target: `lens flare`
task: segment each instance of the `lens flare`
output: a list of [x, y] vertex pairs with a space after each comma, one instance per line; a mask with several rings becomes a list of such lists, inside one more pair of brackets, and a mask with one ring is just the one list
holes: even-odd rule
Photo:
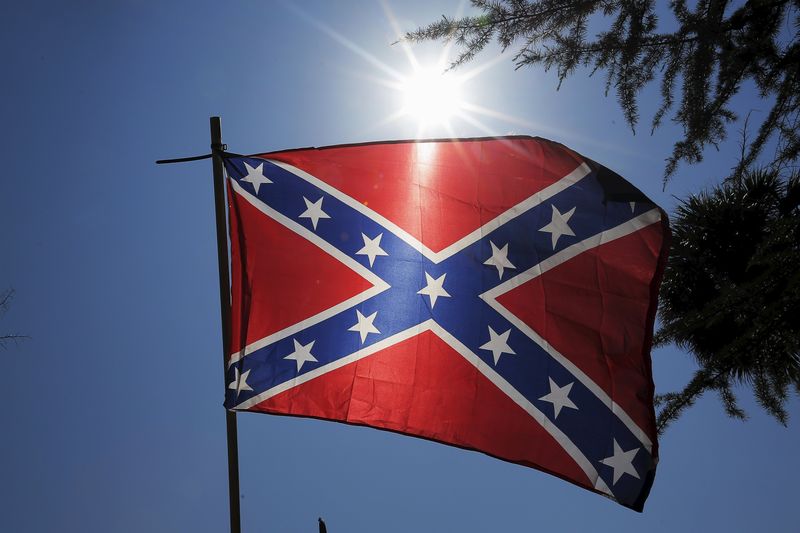
[[461, 111], [463, 104], [461, 93], [461, 80], [449, 72], [444, 72], [439, 68], [420, 68], [411, 76], [404, 80], [401, 90], [404, 101], [402, 113], [415, 119], [421, 124], [447, 124], [451, 118]]

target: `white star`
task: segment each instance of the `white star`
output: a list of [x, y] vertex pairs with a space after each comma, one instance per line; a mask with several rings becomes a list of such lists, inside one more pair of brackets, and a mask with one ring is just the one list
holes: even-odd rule
[[563, 235], [575, 236], [575, 235], [571, 228], [569, 227], [568, 222], [577, 208], [574, 207], [564, 214], [560, 213], [558, 209], [552, 204], [552, 213], [551, 222], [539, 230], [541, 232], [546, 232], [551, 233], [552, 243], [553, 250], [555, 249], [558, 239]]
[[578, 410], [577, 406], [570, 400], [568, 396], [574, 382], [569, 383], [563, 387], [559, 387], [553, 380], [552, 378], [549, 378], [550, 393], [538, 399], [552, 403], [554, 410], [554, 418], [557, 418], [562, 408], [565, 407]]
[[491, 240], [490, 243], [492, 250], [492, 256], [482, 264], [495, 266], [498, 270], [499, 278], [502, 279], [504, 268], [517, 269], [507, 258], [508, 252], [508, 242], [500, 250]]
[[364, 241], [364, 245], [360, 250], [356, 252], [356, 255], [366, 255], [369, 260], [370, 267], [372, 267], [376, 256], [388, 256], [387, 252], [380, 247], [380, 243], [382, 238], [382, 233], [378, 234], [375, 238], [371, 239], [362, 232], [362, 237]]
[[629, 203], [631, 210], [632, 214], [635, 210], [635, 208], [636, 202], [629, 202]]
[[426, 272], [425, 274], [426, 278], [426, 286], [417, 292], [417, 294], [427, 295], [430, 298], [431, 308], [434, 307], [438, 297], [450, 297], [449, 293], [442, 287], [445, 279], [446, 273], [435, 279]]
[[322, 210], [322, 202], [324, 197], [320, 197], [317, 201], [312, 203], [311, 201], [304, 197], [303, 198], [306, 205], [306, 210], [298, 218], [310, 218], [313, 228], [315, 231], [319, 220], [322, 218], [327, 219], [332, 218]]
[[381, 333], [373, 324], [377, 314], [377, 311], [366, 317], [357, 309], [357, 323], [348, 329], [348, 331], [354, 331], [360, 333], [361, 343], [363, 344], [366, 338], [369, 333]]
[[622, 475], [626, 473], [638, 479], [641, 478], [632, 463], [633, 460], [640, 448], [635, 448], [626, 452], [619, 445], [614, 438], [613, 444], [614, 448], [614, 454], [610, 457], [601, 460], [600, 462], [613, 468], [613, 485], [617, 482]]
[[310, 353], [315, 341], [312, 341], [306, 345], [303, 345], [293, 338], [294, 351], [283, 358], [287, 360], [295, 360], [297, 364], [297, 371], [299, 372], [305, 362], [311, 361], [312, 362], [317, 362], [317, 359]]
[[514, 354], [516, 353], [508, 346], [508, 340], [511, 330], [510, 329], [501, 334], [496, 333], [490, 325], [488, 328], [490, 337], [489, 341], [480, 347], [480, 349], [491, 351], [493, 355], [495, 366], [498, 362], [503, 353]]
[[249, 375], [250, 370], [248, 370], [239, 376], [239, 369], [235, 367], [234, 370], [234, 378], [232, 382], [228, 385], [228, 389], [235, 390], [237, 391], [237, 397], [241, 391], [252, 391], [253, 389], [248, 385], [246, 381]]
[[259, 164], [258, 167], [252, 167], [245, 162], [244, 164], [248, 174], [240, 180], [242, 181], [252, 183], [256, 194], [258, 194], [260, 185], [274, 183], [263, 174], [263, 163]]

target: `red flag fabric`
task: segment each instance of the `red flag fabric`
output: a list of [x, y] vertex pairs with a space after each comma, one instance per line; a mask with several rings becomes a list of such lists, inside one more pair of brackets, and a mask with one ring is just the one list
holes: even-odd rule
[[388, 142], [283, 151], [252, 157], [227, 157], [232, 265], [232, 331], [225, 406], [230, 409], [320, 418], [399, 432], [481, 452], [498, 458], [543, 470], [640, 511], [651, 486], [657, 461], [650, 349], [658, 286], [665, 256], [668, 227], [665, 213], [619, 175], [557, 143], [538, 138], [514, 136], [502, 138]]

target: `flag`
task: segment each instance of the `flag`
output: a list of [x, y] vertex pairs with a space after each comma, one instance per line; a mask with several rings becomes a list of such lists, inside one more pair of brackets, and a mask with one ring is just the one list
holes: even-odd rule
[[320, 418], [394, 431], [456, 446], [548, 472], [640, 511], [653, 481], [657, 460], [650, 353], [657, 290], [666, 250], [667, 222], [664, 212], [617, 174], [559, 144], [539, 138], [514, 136], [501, 138], [387, 142], [282, 151], [251, 157], [227, 156], [232, 276], [232, 330], [225, 404], [228, 409]]

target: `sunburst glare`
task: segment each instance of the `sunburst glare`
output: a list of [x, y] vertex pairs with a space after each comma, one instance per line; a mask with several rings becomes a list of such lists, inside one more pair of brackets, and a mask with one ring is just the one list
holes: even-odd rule
[[441, 67], [418, 68], [398, 85], [403, 101], [402, 114], [416, 120], [421, 127], [432, 125], [441, 125], [448, 126], [451, 119], [463, 110], [462, 89], [463, 80], [451, 72], [444, 72]]
[[[384, 12], [396, 38], [395, 44], [402, 50], [408, 62], [408, 70], [403, 72], [383, 61], [345, 36], [303, 10], [295, 4], [287, 4], [290, 9], [328, 35], [335, 41], [353, 52], [377, 69], [378, 73], [360, 73], [359, 75], [373, 83], [393, 90], [396, 97], [396, 107], [382, 119], [372, 125], [375, 130], [397, 121], [413, 124], [416, 128], [416, 137], [421, 138], [427, 135], [439, 135], [458, 136], [453, 128], [459, 120], [489, 136], [499, 134], [478, 119], [477, 114], [495, 118], [471, 101], [468, 89], [469, 82], [505, 58], [499, 55], [489, 61], [471, 68], [457, 71], [448, 68], [451, 58], [452, 41], [438, 50], [437, 57], [424, 60], [415, 53], [408, 42], [403, 40], [403, 33], [387, 1], [382, 0]], [[462, 2], [459, 12], [465, 7]]]

